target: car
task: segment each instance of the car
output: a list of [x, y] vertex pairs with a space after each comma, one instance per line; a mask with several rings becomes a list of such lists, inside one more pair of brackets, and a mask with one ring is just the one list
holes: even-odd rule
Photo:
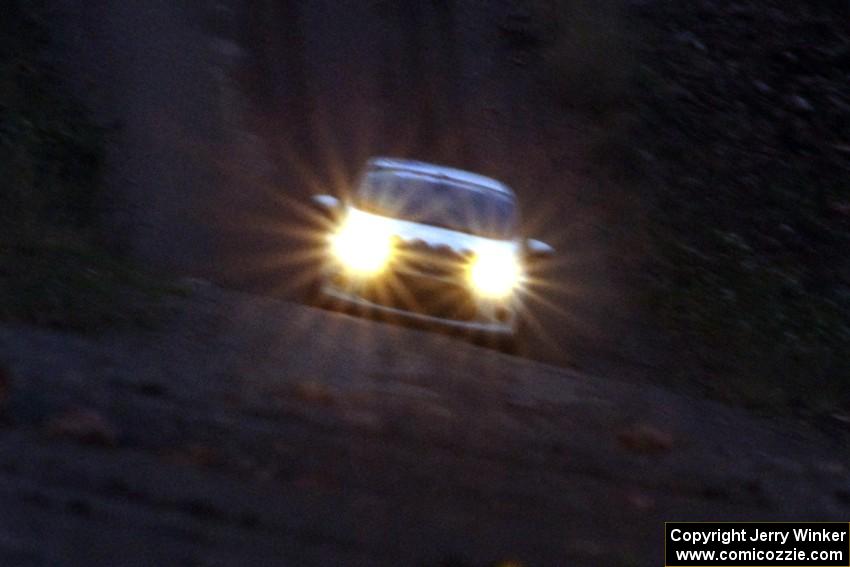
[[521, 343], [523, 293], [528, 283], [528, 263], [555, 253], [552, 247], [540, 241], [518, 237], [519, 212], [515, 193], [503, 182], [468, 171], [407, 159], [380, 157], [369, 160], [349, 196], [341, 198], [330, 195], [314, 195], [313, 204], [328, 222], [320, 236], [319, 266], [310, 289], [311, 300], [317, 304], [361, 308], [358, 310], [459, 330], [515, 353]]

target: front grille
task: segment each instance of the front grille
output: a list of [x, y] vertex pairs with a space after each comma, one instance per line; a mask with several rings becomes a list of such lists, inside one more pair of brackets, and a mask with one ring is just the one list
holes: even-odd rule
[[410, 256], [406, 257], [400, 257], [395, 260], [393, 267], [395, 272], [437, 278], [459, 278], [462, 274], [462, 267], [457, 263], [438, 258], [418, 256]]
[[337, 274], [335, 285], [372, 303], [396, 309], [457, 321], [471, 321], [477, 318], [477, 308], [475, 298], [466, 282], [467, 256], [444, 247], [435, 248], [419, 240], [397, 243], [391, 264], [383, 274], [373, 280], [350, 280], [342, 273]]
[[448, 279], [459, 279], [463, 277], [468, 261], [467, 255], [456, 251], [446, 246], [433, 247], [419, 240], [398, 243], [393, 268], [396, 273], [401, 273]]

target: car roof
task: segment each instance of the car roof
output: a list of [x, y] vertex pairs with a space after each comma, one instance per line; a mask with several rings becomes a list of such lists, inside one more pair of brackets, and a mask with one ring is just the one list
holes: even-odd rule
[[370, 170], [385, 169], [417, 173], [439, 177], [443, 177], [499, 192], [514, 197], [513, 191], [505, 184], [495, 179], [467, 171], [415, 160], [387, 157], [376, 157], [369, 160], [367, 167]]

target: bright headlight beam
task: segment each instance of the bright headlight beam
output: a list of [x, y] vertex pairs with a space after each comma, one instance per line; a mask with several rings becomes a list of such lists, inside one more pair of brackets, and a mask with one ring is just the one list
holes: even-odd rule
[[516, 256], [511, 250], [498, 248], [480, 250], [471, 264], [469, 274], [470, 280], [475, 291], [481, 295], [488, 298], [500, 299], [508, 297], [519, 284], [522, 277], [522, 271]]
[[334, 255], [341, 264], [354, 273], [368, 276], [380, 273], [388, 263], [392, 254], [392, 239], [391, 235], [378, 220], [353, 210], [346, 218], [340, 228], [331, 238], [331, 249]]

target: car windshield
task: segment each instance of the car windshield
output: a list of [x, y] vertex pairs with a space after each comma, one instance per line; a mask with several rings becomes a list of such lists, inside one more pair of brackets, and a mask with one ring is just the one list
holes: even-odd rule
[[409, 172], [393, 171], [373, 171], [366, 174], [355, 197], [355, 206], [367, 212], [417, 222], [490, 238], [509, 238], [513, 236], [516, 212], [515, 202], [511, 195], [446, 178], [441, 178]]

